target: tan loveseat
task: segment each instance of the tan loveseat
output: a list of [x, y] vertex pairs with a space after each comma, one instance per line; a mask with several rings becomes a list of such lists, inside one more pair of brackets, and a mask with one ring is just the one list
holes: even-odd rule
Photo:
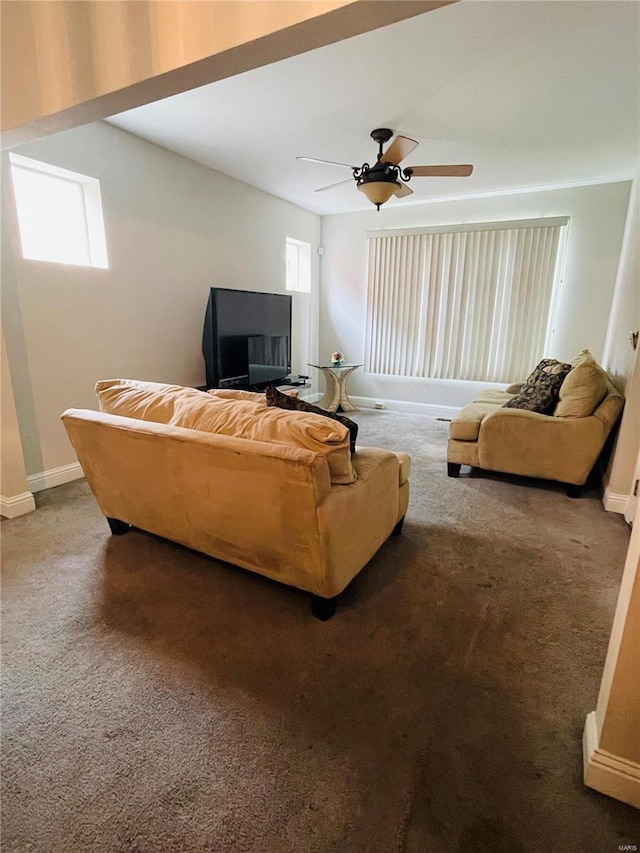
[[447, 455], [449, 477], [458, 477], [462, 464], [487, 470], [557, 481], [568, 484], [568, 496], [578, 497], [623, 407], [624, 400], [603, 369], [598, 366], [588, 351], [584, 351], [571, 363], [572, 368], [560, 386], [558, 401], [551, 415], [503, 406], [522, 389], [522, 383], [511, 386], [504, 391], [495, 389], [485, 391], [473, 402], [463, 408], [451, 422]]
[[362, 446], [351, 458], [347, 427], [319, 415], [268, 409], [264, 403], [217, 398], [194, 389], [118, 380], [97, 384], [101, 412], [70, 409], [61, 417], [93, 493], [114, 534], [136, 527], [310, 593], [314, 615], [326, 620], [333, 614], [337, 597], [392, 533], [400, 533], [408, 503], [410, 458], [404, 454]]

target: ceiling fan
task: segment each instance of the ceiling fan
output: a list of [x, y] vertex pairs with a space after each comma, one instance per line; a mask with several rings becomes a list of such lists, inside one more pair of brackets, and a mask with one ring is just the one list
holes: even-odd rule
[[[407, 183], [414, 177], [431, 177], [442, 176], [467, 177], [473, 173], [473, 165], [442, 165], [416, 166], [403, 168], [398, 164], [417, 147], [418, 143], [414, 140], [398, 134], [383, 153], [383, 146], [393, 137], [393, 131], [387, 128], [378, 128], [371, 131], [371, 136], [379, 146], [376, 162], [372, 165], [366, 162], [360, 166], [309, 157], [297, 157], [296, 159], [345, 167], [351, 169], [358, 190], [362, 191], [377, 209], [394, 195], [399, 199], [414, 193]], [[350, 182], [352, 178], [314, 190], [319, 193]]]

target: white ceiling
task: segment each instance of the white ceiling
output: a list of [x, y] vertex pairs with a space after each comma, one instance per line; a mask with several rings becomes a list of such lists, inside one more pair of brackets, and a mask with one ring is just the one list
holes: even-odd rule
[[415, 195], [387, 203], [393, 205], [520, 189], [630, 179], [638, 169], [640, 117], [640, 3], [635, 0], [543, 0], [465, 1], [109, 118], [110, 123], [210, 167], [315, 212], [329, 214], [370, 208], [370, 203], [351, 184], [319, 194], [314, 189], [351, 177], [347, 169], [295, 160], [297, 154], [355, 164], [374, 160], [377, 149], [369, 134], [374, 127], [388, 127], [421, 143], [403, 164], [473, 163], [476, 169], [470, 178], [416, 178], [410, 183]]

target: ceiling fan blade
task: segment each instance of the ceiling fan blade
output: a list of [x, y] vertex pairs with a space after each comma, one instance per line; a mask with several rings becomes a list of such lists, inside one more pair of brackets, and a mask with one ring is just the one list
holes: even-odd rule
[[359, 168], [358, 167], [343, 163], [339, 162], [320, 159], [316, 158], [300, 156], [301, 157], [296, 157], [297, 160], [301, 160], [318, 163], [334, 165], [344, 167], [351, 169]]
[[473, 166], [468, 164], [461, 165], [443, 165], [421, 166], [409, 166], [406, 170], [410, 170], [413, 177], [426, 176], [443, 176], [466, 177], [471, 175], [473, 171]]
[[402, 135], [397, 135], [381, 158], [381, 162], [388, 162], [397, 165], [418, 146], [418, 142]]
[[353, 179], [352, 178], [345, 180], [314, 190], [314, 192], [321, 192], [332, 189], [339, 186], [350, 183], [353, 183]]
[[402, 198], [407, 196], [413, 193], [413, 191], [410, 187], [405, 184], [401, 184], [392, 194], [398, 198]]

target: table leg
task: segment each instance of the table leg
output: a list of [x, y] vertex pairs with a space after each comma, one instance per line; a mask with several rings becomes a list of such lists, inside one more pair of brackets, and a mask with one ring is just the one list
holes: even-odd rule
[[338, 407], [346, 412], [357, 411], [357, 407], [352, 402], [349, 398], [346, 391], [346, 380], [351, 373], [358, 368], [354, 367], [340, 372], [340, 375], [338, 379], [339, 391], [339, 400]]
[[325, 378], [325, 391], [323, 399], [317, 404], [322, 408], [328, 411], [333, 412], [337, 411], [340, 401], [340, 387], [339, 378], [328, 368], [321, 368], [323, 374]]
[[357, 366], [342, 370], [335, 371], [328, 367], [320, 367], [325, 377], [325, 393], [318, 405], [328, 411], [335, 412], [339, 410], [347, 412], [357, 411], [357, 407], [352, 402], [349, 398], [346, 392], [346, 381], [348, 377], [357, 367]]

